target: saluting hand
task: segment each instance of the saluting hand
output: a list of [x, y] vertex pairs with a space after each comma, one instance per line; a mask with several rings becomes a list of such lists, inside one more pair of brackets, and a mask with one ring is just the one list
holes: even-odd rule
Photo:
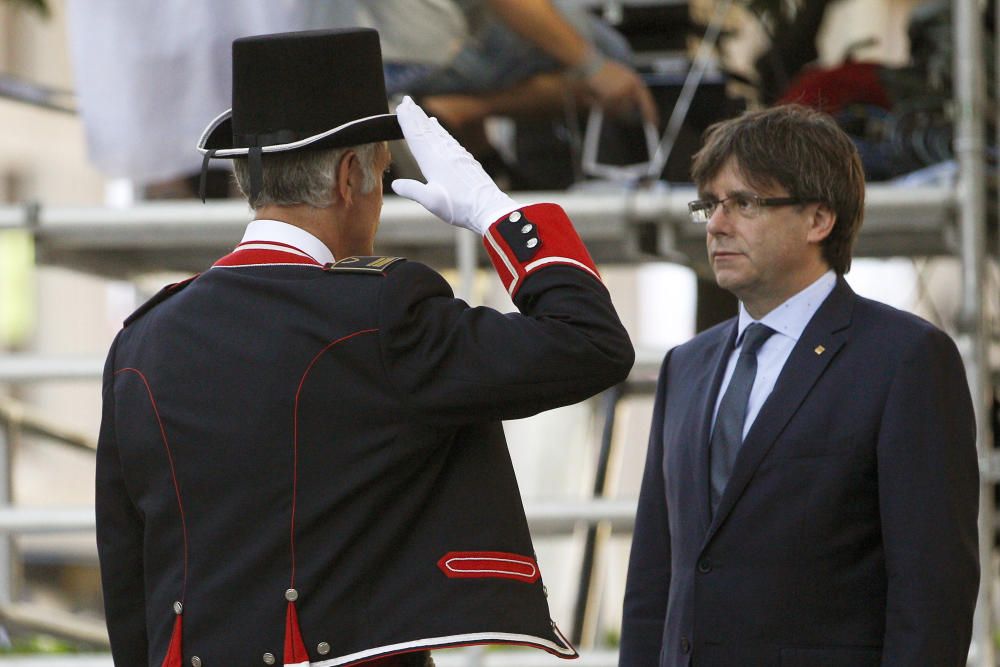
[[391, 184], [393, 191], [420, 204], [433, 214], [450, 224], [468, 229], [482, 235], [493, 222], [521, 206], [500, 190], [478, 162], [434, 118], [430, 117], [407, 95], [395, 110], [409, 148], [427, 181], [426, 184], [410, 179], [396, 179]]

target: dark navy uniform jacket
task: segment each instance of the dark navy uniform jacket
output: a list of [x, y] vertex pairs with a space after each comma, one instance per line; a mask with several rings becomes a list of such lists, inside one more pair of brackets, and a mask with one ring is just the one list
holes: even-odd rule
[[841, 279], [805, 328], [745, 438], [727, 486], [714, 515], [710, 510], [708, 445], [713, 408], [736, 334], [736, 319], [716, 326], [667, 353], [659, 381], [626, 588], [620, 666], [626, 667], [961, 667], [966, 663], [978, 585], [977, 550], [978, 472], [972, 404], [959, 352], [948, 335], [915, 316], [860, 297]]
[[541, 648], [564, 658], [577, 654], [551, 621], [500, 419], [520, 418], [586, 398], [626, 378], [634, 357], [631, 345], [586, 250], [559, 206], [536, 204], [493, 224], [483, 242], [522, 314], [504, 314], [458, 301], [441, 275], [418, 263], [392, 258], [346, 258], [325, 267], [274, 248], [236, 251], [193, 280], [168, 288], [130, 318], [111, 348], [106, 365], [97, 475], [98, 542], [112, 652], [118, 666], [174, 664], [231, 667], [271, 664], [351, 665], [382, 656], [437, 647], [484, 643], [520, 644]]

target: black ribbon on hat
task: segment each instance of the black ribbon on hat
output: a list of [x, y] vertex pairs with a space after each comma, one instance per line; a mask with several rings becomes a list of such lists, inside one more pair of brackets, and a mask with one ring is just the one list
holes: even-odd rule
[[262, 189], [262, 148], [259, 146], [252, 146], [248, 148], [248, 163], [250, 186], [249, 203], [251, 207], [255, 204], [256, 200]]
[[204, 154], [199, 181], [199, 197], [204, 204], [206, 200], [207, 174], [209, 162], [214, 156], [216, 152], [216, 149], [210, 149]]
[[[262, 148], [258, 146], [248, 147], [248, 164], [250, 184], [250, 191], [248, 200], [250, 205], [254, 204], [262, 189]], [[210, 160], [214, 158], [217, 149], [208, 149], [203, 158], [201, 172], [199, 180], [199, 197], [204, 204], [206, 200], [207, 172]]]
[[309, 134], [305, 134], [288, 129], [283, 129], [268, 133], [236, 134], [234, 132], [233, 138], [234, 146], [246, 145], [247, 146], [271, 146], [288, 144], [293, 143], [303, 138], [308, 138]]

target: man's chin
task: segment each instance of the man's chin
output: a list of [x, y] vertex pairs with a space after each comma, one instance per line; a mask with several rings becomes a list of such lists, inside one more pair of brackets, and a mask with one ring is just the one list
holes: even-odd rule
[[716, 282], [719, 287], [728, 291], [733, 292], [739, 290], [740, 286], [743, 282], [738, 275], [731, 271], [727, 270], [715, 270], [714, 273]]

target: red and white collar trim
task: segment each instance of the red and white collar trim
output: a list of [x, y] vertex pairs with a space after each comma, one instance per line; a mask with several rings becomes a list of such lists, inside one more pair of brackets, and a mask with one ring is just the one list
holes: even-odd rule
[[333, 254], [323, 242], [305, 230], [290, 224], [274, 220], [254, 220], [248, 225], [242, 240], [236, 247], [233, 252], [217, 261], [213, 266], [230, 268], [243, 266], [280, 265], [289, 265], [322, 266], [335, 260]]

